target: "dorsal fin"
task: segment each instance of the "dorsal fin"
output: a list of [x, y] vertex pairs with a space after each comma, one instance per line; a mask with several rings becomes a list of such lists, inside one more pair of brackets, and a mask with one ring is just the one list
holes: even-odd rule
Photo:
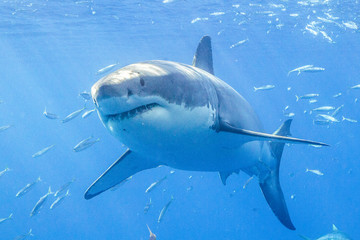
[[214, 74], [213, 65], [212, 51], [211, 42], [211, 38], [208, 36], [204, 36], [200, 41], [197, 48], [196, 52], [194, 56], [192, 65], [195, 67], [200, 68], [212, 74]]

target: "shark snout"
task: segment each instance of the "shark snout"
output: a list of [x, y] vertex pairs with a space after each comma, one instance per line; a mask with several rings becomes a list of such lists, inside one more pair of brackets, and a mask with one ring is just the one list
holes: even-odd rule
[[132, 90], [118, 85], [110, 84], [106, 84], [99, 83], [101, 84], [95, 84], [92, 88], [91, 94], [95, 105], [98, 110], [104, 115], [109, 115], [121, 113], [125, 109], [128, 104], [129, 95], [132, 96]]
[[132, 110], [139, 113], [144, 111], [140, 111], [142, 108], [146, 109], [153, 104], [158, 104], [157, 99], [154, 99], [154, 97], [147, 95], [144, 86], [144, 79], [137, 77], [133, 77], [126, 79], [122, 78], [122, 79], [117, 78], [103, 79], [100, 80], [92, 86], [91, 93], [93, 101], [97, 109], [102, 116], [106, 118], [112, 116], [128, 112]]
[[144, 78], [140, 77], [140, 73], [136, 71], [126, 70], [119, 70], [106, 77], [101, 79], [92, 86], [91, 93], [93, 99], [95, 103], [98, 107], [101, 101], [105, 99], [117, 97], [115, 98], [128, 98], [134, 95], [138, 95], [143, 92], [145, 83]]
[[120, 85], [117, 85], [109, 83], [97, 83], [92, 87], [91, 94], [94, 101], [97, 106], [99, 106], [99, 104], [102, 100], [115, 97], [126, 97], [127, 93], [127, 88]]

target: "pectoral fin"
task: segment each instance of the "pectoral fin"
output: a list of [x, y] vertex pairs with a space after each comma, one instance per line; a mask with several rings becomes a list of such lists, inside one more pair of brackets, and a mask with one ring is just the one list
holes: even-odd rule
[[144, 159], [140, 157], [135, 153], [128, 149], [124, 154], [103, 173], [87, 190], [85, 193], [85, 199], [90, 199], [109, 189], [118, 184], [122, 181], [135, 174], [136, 173], [146, 169], [157, 167], [157, 165]]
[[262, 141], [269, 141], [286, 143], [303, 144], [309, 144], [321, 146], [328, 146], [330, 145], [324, 143], [308, 140], [278, 135], [259, 132], [243, 129], [234, 127], [227, 122], [221, 122], [218, 131], [220, 131], [238, 134], [245, 135], [253, 138], [253, 140]]

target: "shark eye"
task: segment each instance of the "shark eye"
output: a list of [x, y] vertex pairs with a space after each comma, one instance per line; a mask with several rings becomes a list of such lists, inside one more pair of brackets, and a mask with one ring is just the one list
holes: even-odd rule
[[140, 78], [140, 82], [141, 86], [144, 86], [145, 84], [145, 82], [143, 78]]

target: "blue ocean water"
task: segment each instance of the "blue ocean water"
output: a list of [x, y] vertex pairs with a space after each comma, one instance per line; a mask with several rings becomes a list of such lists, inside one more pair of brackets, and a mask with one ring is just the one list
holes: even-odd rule
[[[358, 146], [360, 130], [358, 122], [342, 121], [342, 117], [360, 121], [359, 101], [360, 90], [350, 88], [360, 83], [359, 74], [360, 51], [359, 22], [360, 5], [358, 1], [313, 0], [303, 1], [137, 1], [0, 1], [0, 73], [0, 126], [12, 125], [9, 129], [0, 132], [0, 171], [9, 168], [0, 178], [0, 219], [13, 214], [13, 218], [0, 224], [0, 239], [12, 239], [32, 229], [33, 239], [149, 239], [146, 223], [160, 239], [300, 239], [298, 233], [314, 239], [331, 231], [332, 223], [355, 239], [359, 236], [360, 212], [359, 161], [360, 151]], [[280, 179], [291, 217], [298, 230], [292, 232], [281, 225], [268, 206], [255, 179], [242, 189], [249, 176], [243, 173], [230, 175], [226, 187], [222, 184], [217, 173], [189, 172], [163, 167], [139, 173], [115, 191], [108, 191], [91, 200], [85, 200], [83, 195], [88, 186], [127, 149], [108, 133], [95, 113], [84, 119], [80, 116], [66, 123], [46, 118], [43, 114], [44, 108], [64, 119], [68, 114], [85, 106], [89, 110], [94, 108], [92, 101], [86, 102], [78, 93], [90, 90], [91, 86], [105, 74], [98, 74], [99, 69], [116, 63], [118, 68], [136, 62], [155, 59], [169, 60], [190, 64], [199, 40], [204, 34], [212, 37], [215, 75], [224, 80], [246, 98], [259, 116], [267, 133], [271, 133], [287, 118], [286, 114], [293, 113], [292, 136], [326, 142], [330, 147], [316, 148], [304, 145], [286, 146], [281, 162]], [[48, 209], [56, 197], [50, 196], [38, 215], [30, 217], [30, 213], [39, 198], [46, 194], [50, 185], [54, 192], [73, 178], [74, 182], [69, 188], [70, 195], [55, 209]], [[315, 114], [309, 111], [317, 107], [344, 105], [337, 117], [339, 122], [322, 125], [314, 124]], [[91, 136], [101, 141], [81, 152], [74, 152], [73, 147], [82, 140]], [[323, 67], [325, 71], [315, 73], [287, 74], [291, 70], [304, 65]], [[16, 193], [27, 184], [35, 181], [40, 176], [42, 180], [23, 196], [16, 198]], [[304, 99], [297, 101], [295, 95], [301, 96], [310, 93], [319, 93], [316, 104]], [[174, 199], [161, 222], [157, 222], [160, 211], [173, 195]], [[168, 177], [150, 193], [144, 193], [150, 184], [164, 177]], [[32, 158], [33, 154], [50, 145], [55, 146], [40, 157]], [[272, 90], [254, 92], [253, 86], [274, 85]], [[313, 174], [305, 169], [320, 170], [324, 175]], [[146, 214], [143, 209], [151, 199], [152, 204]]]

